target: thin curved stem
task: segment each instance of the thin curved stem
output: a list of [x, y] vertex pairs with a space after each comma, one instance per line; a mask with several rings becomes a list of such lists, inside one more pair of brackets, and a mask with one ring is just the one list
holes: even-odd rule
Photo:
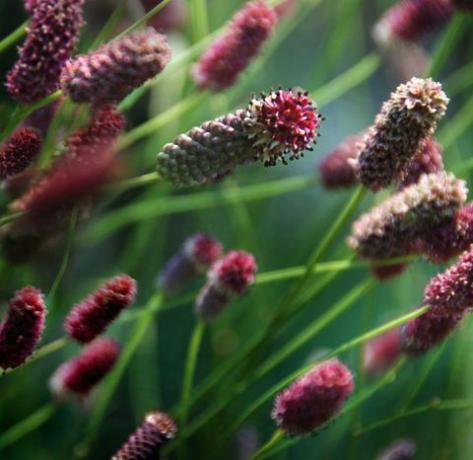
[[28, 27], [28, 22], [25, 22], [7, 36], [0, 41], [0, 53], [4, 52], [16, 43], [23, 37], [26, 35], [27, 25]]
[[268, 442], [263, 445], [251, 458], [251, 460], [260, 460], [260, 459], [265, 457], [265, 453], [266, 454], [276, 446], [280, 441], [284, 439], [284, 433], [281, 429], [277, 429], [268, 441]]

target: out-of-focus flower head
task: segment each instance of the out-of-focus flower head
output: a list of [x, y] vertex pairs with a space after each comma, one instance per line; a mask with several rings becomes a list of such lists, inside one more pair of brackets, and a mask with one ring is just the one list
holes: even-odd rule
[[400, 340], [400, 333], [398, 327], [385, 333], [366, 343], [363, 349], [363, 371], [368, 375], [377, 375], [384, 372], [394, 365], [401, 355]]

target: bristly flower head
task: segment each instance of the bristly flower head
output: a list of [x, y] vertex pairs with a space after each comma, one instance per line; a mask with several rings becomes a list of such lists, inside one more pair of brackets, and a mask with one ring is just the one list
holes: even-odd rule
[[196, 276], [207, 271], [213, 263], [217, 261], [223, 254], [223, 248], [220, 242], [208, 234], [202, 233], [198, 233], [187, 238], [181, 250], [168, 261], [160, 273], [158, 282], [161, 289], [168, 295], [173, 295], [177, 293], [187, 285]]
[[199, 87], [214, 90], [223, 90], [233, 85], [241, 73], [246, 69], [250, 62], [259, 52], [264, 42], [268, 39], [276, 25], [278, 17], [273, 8], [266, 4], [265, 0], [256, 0], [247, 3], [233, 18], [222, 35], [214, 41], [193, 68], [193, 77]]
[[197, 298], [195, 307], [198, 315], [205, 320], [213, 320], [217, 316], [232, 297], [243, 295], [254, 282], [255, 276], [257, 269], [256, 261], [252, 255], [243, 251], [231, 251], [221, 259], [214, 263], [208, 273], [208, 280], [200, 292]]
[[400, 336], [399, 329], [395, 328], [366, 343], [363, 349], [363, 370], [366, 375], [377, 375], [384, 372], [394, 365], [401, 355], [400, 342]]
[[15, 368], [23, 364], [28, 357], [33, 353], [35, 347], [39, 341], [43, 332], [45, 323], [46, 309], [42, 293], [38, 289], [28, 286], [16, 292], [14, 296], [9, 303], [7, 314], [0, 326], [0, 367], [4, 369]]
[[394, 40], [398, 39], [416, 42], [425, 35], [447, 23], [451, 18], [453, 11], [451, 0], [401, 0], [385, 13], [375, 26], [373, 30], [373, 35], [376, 41], [381, 45], [388, 45]]
[[119, 275], [109, 280], [100, 288], [91, 294], [80, 303], [73, 307], [73, 308], [65, 320], [64, 327], [67, 333], [76, 340], [82, 343], [87, 343], [91, 341], [105, 330], [118, 316], [122, 310], [132, 305], [135, 299], [137, 289], [135, 280], [127, 275]]
[[173, 143], [166, 144], [157, 157], [157, 169], [162, 178], [168, 180], [177, 185], [185, 185], [202, 184], [215, 182], [232, 173], [237, 166], [260, 160], [267, 166], [274, 166], [279, 159], [285, 164], [287, 156], [290, 160], [302, 157], [303, 150], [310, 150], [318, 134], [321, 117], [316, 108], [305, 93], [287, 90], [271, 91], [268, 95], [262, 94], [260, 98], [253, 98], [248, 107], [204, 123], [177, 137]]
[[424, 303], [430, 305], [432, 309], [448, 312], [462, 312], [473, 308], [473, 246], [470, 246], [469, 250], [464, 252], [458, 261], [447, 269], [445, 272], [437, 275], [429, 282], [424, 291]]
[[83, 21], [83, 6], [84, 0], [36, 0], [27, 4], [27, 8], [31, 7], [32, 17], [25, 42], [19, 50], [19, 58], [7, 77], [7, 89], [10, 95], [18, 101], [24, 103], [34, 103], [47, 96], [58, 88], [61, 71], [65, 63], [70, 57], [75, 47]]
[[471, 0], [451, 0], [451, 2], [455, 8], [461, 11], [464, 11], [469, 12], [473, 11], [473, 1]]
[[401, 178], [412, 160], [419, 150], [423, 139], [432, 136], [437, 126], [438, 121], [444, 116], [449, 100], [442, 90], [441, 84], [428, 79], [414, 78], [405, 84], [401, 84], [391, 96], [389, 100], [383, 104], [381, 111], [377, 116], [373, 125], [363, 139], [357, 161], [357, 171], [362, 184], [375, 191], [387, 186]]
[[451, 311], [453, 312], [438, 311], [430, 308], [427, 312], [401, 326], [401, 348], [404, 353], [411, 356], [418, 356], [423, 354], [442, 342], [459, 324], [465, 315], [465, 311]]
[[410, 440], [406, 439], [401, 439], [396, 441], [391, 444], [380, 453], [376, 458], [376, 460], [414, 460], [416, 452], [416, 446], [414, 442]]
[[4, 179], [17, 174], [23, 171], [29, 166], [36, 156], [40, 153], [42, 145], [42, 138], [37, 130], [30, 128], [22, 128], [11, 136], [5, 143], [0, 150], [0, 179]]
[[175, 437], [177, 430], [177, 426], [175, 421], [170, 416], [163, 412], [156, 411], [148, 414], [143, 422], [113, 457], [112, 460], [149, 460], [157, 458], [162, 447], [170, 440]]
[[276, 397], [272, 414], [279, 428], [289, 435], [301, 435], [308, 434], [325, 423], [337, 414], [354, 389], [352, 372], [336, 358], [316, 365], [313, 369], [291, 385]]
[[61, 82], [63, 90], [74, 102], [85, 103], [90, 103], [95, 106], [119, 102], [133, 90], [162, 71], [170, 59], [171, 51], [165, 37], [150, 27], [143, 31], [139, 31], [101, 46], [96, 50], [86, 55], [82, 55], [67, 63], [61, 76]]
[[455, 178], [452, 174], [438, 173], [422, 176], [418, 182], [396, 193], [361, 217], [353, 224], [352, 233], [348, 240], [348, 245], [362, 257], [370, 259], [382, 259], [411, 254], [414, 240], [436, 225], [447, 222], [452, 218], [465, 202], [467, 194], [465, 182]]
[[105, 338], [96, 340], [86, 347], [84, 349], [79, 356], [73, 358], [60, 366], [53, 375], [50, 381], [50, 387], [52, 392], [60, 397], [77, 396], [82, 397], [86, 397], [91, 391], [109, 372], [113, 367], [119, 355], [120, 347], [118, 343], [110, 339]]
[[356, 184], [358, 180], [353, 162], [357, 158], [358, 147], [365, 133], [360, 134], [348, 137], [344, 140], [331, 152], [324, 157], [318, 167], [322, 182], [326, 189], [333, 189], [349, 187]]

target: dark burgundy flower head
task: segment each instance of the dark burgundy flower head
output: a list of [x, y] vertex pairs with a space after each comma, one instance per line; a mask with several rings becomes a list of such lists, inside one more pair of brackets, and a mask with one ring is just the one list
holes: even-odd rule
[[34, 0], [26, 3], [27, 10], [31, 8], [32, 18], [30, 22], [26, 39], [19, 51], [19, 58], [7, 77], [7, 89], [10, 95], [18, 101], [24, 103], [33, 103], [38, 101], [58, 89], [60, 76], [63, 66], [72, 54], [79, 36], [80, 29], [83, 23], [83, 6], [84, 0]]
[[246, 3], [242, 9], [238, 11], [229, 24], [223, 34], [214, 41], [193, 68], [193, 77], [199, 87], [214, 90], [223, 90], [233, 85], [252, 60], [259, 52], [264, 42], [268, 39], [277, 23], [277, 15], [273, 8], [268, 5], [262, 0], [257, 0]]
[[0, 179], [5, 179], [20, 173], [25, 170], [40, 153], [42, 145], [42, 138], [37, 130], [30, 128], [22, 128], [11, 136], [5, 143], [0, 150]]
[[9, 301], [8, 311], [0, 326], [0, 367], [4, 369], [17, 367], [24, 363], [27, 358], [33, 353], [34, 349], [41, 338], [45, 323], [46, 309], [42, 293], [38, 289], [28, 286], [16, 292], [15, 296]]
[[254, 283], [255, 275], [257, 268], [256, 261], [252, 255], [243, 251], [231, 251], [221, 259], [214, 263], [208, 273], [208, 279], [198, 296], [196, 302], [196, 310], [199, 316], [206, 320], [213, 320], [233, 297], [240, 296], [246, 292], [250, 285]]
[[120, 347], [116, 341], [105, 338], [96, 340], [83, 349], [80, 355], [68, 361], [60, 366], [53, 375], [50, 381], [50, 387], [52, 392], [60, 397], [76, 396], [85, 397], [97, 386], [113, 367], [119, 355]]
[[132, 305], [135, 299], [137, 289], [135, 280], [127, 275], [119, 275], [109, 280], [100, 288], [91, 294], [81, 302], [73, 307], [71, 311], [65, 320], [64, 327], [67, 333], [76, 340], [82, 343], [86, 343], [90, 342], [107, 328], [118, 316], [122, 310]]
[[[187, 18], [187, 5], [185, 0], [173, 0], [165, 6], [148, 21], [148, 25], [152, 27], [157, 31], [163, 33], [169, 32], [173, 30], [180, 29], [185, 25]], [[161, 0], [142, 0], [142, 3], [147, 13], [148, 12], [159, 4]]]
[[166, 264], [162, 270], [159, 277], [159, 286], [168, 295], [174, 295], [187, 285], [192, 279], [209, 269], [211, 265], [219, 259], [223, 253], [223, 248], [220, 242], [208, 234], [202, 233], [198, 233], [188, 238], [179, 252], [172, 257]]
[[410, 440], [405, 439], [401, 439], [395, 441], [382, 451], [376, 458], [376, 460], [412, 460], [415, 458], [416, 450], [416, 446], [414, 442]]
[[283, 391], [276, 397], [272, 414], [279, 428], [289, 435], [301, 435], [308, 434], [320, 427], [338, 413], [354, 389], [352, 372], [336, 358], [316, 365], [313, 369]]
[[74, 102], [85, 103], [90, 103], [96, 106], [119, 102], [132, 91], [162, 71], [170, 59], [171, 51], [164, 35], [159, 34], [153, 28], [147, 28], [111, 42], [102, 46], [86, 55], [79, 56], [66, 64], [61, 76], [61, 82], [63, 90]]
[[157, 411], [148, 414], [145, 418], [144, 422], [130, 436], [123, 446], [113, 455], [112, 460], [151, 460], [157, 458], [163, 446], [177, 434], [177, 426], [175, 421], [166, 413]]
[[400, 332], [398, 328], [396, 328], [366, 343], [363, 349], [363, 370], [366, 375], [377, 375], [384, 372], [394, 365], [401, 355], [400, 340]]

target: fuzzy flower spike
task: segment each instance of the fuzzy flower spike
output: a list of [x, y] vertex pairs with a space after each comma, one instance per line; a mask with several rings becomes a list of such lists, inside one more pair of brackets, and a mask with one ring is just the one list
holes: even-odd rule
[[122, 447], [113, 455], [112, 460], [151, 460], [160, 458], [159, 453], [164, 445], [176, 436], [177, 430], [176, 422], [167, 414], [163, 412], [156, 411], [150, 413], [146, 416], [144, 421], [128, 439]]
[[302, 435], [309, 434], [324, 424], [336, 415], [343, 406], [346, 400], [353, 391], [354, 387], [352, 374], [346, 366], [336, 359], [332, 359], [318, 364], [309, 372], [303, 376], [276, 397], [272, 414], [279, 428], [289, 435]]
[[356, 166], [360, 182], [367, 187], [375, 191], [388, 186], [395, 181], [402, 179], [410, 162], [416, 155], [424, 139], [432, 135], [435, 131], [439, 120], [444, 116], [449, 100], [442, 90], [441, 84], [428, 79], [414, 78], [405, 84], [401, 84], [391, 96], [389, 100], [383, 104], [381, 111], [375, 118], [375, 122], [363, 139], [358, 155]]
[[161, 177], [177, 185], [190, 185], [216, 182], [232, 172], [237, 166], [260, 160], [265, 166], [275, 166], [279, 160], [286, 164], [287, 159], [292, 160], [302, 157], [305, 150], [310, 150], [317, 137], [321, 119], [320, 115], [306, 92], [286, 90], [276, 90], [252, 99], [248, 107], [204, 123], [177, 137], [173, 143], [166, 144], [157, 157], [157, 170]]
[[43, 332], [45, 323], [46, 309], [42, 293], [34, 287], [28, 286], [18, 291], [9, 303], [8, 311], [0, 327], [0, 367], [4, 369], [15, 368], [23, 364], [28, 357], [33, 353], [35, 347], [39, 341]]
[[167, 64], [171, 56], [171, 51], [165, 37], [151, 28], [147, 28], [106, 44], [86, 55], [82, 55], [67, 63], [61, 77], [62, 90], [75, 102], [84, 103], [90, 103], [95, 106], [119, 102], [133, 90], [161, 72]]

